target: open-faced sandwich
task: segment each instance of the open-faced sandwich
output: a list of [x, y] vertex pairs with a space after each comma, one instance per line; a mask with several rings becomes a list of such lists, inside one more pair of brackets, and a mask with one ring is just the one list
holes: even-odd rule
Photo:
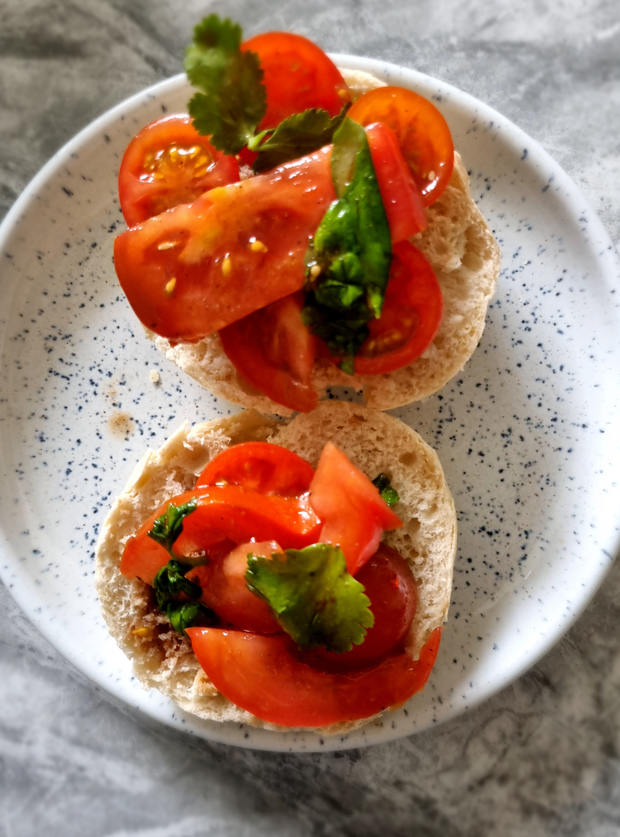
[[116, 238], [114, 258], [119, 281], [134, 311], [165, 354], [208, 389], [233, 402], [268, 412], [311, 411], [330, 388], [343, 386], [362, 392], [367, 405], [385, 410], [435, 393], [465, 364], [477, 345], [499, 270], [499, 248], [469, 193], [468, 177], [443, 116], [431, 102], [411, 90], [386, 85], [366, 73], [339, 70], [319, 48], [301, 36], [283, 33], [262, 34], [242, 43], [240, 27], [211, 15], [196, 28], [194, 45], [186, 53], [186, 72], [198, 91], [189, 103], [190, 114], [168, 115], [146, 126], [129, 145], [118, 177], [121, 204], [129, 229]]
[[310, 413], [281, 422], [252, 411], [179, 430], [160, 450], [146, 454], [106, 519], [97, 546], [96, 584], [109, 630], [131, 660], [141, 682], [168, 695], [185, 710], [205, 719], [332, 732], [345, 730], [402, 703], [423, 688], [433, 666], [450, 600], [456, 533], [455, 509], [437, 455], [413, 430], [392, 416], [355, 405], [328, 401]]

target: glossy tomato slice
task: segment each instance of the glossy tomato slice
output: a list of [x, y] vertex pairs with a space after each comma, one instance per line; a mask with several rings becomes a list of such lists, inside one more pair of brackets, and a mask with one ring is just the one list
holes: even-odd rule
[[344, 554], [349, 573], [354, 576], [362, 566], [377, 550], [383, 531], [402, 527], [402, 521], [388, 506], [373, 483], [331, 442], [327, 442], [322, 451], [310, 489], [310, 503], [324, 523], [319, 538], [320, 542], [339, 545]]
[[196, 131], [188, 114], [175, 114], [162, 117], [147, 125], [135, 136], [126, 149], [119, 172], [119, 196], [124, 217], [129, 226], [133, 226], [172, 207], [182, 203], [190, 203], [207, 190], [239, 180], [239, 166], [236, 159], [215, 149], [206, 137]]
[[190, 580], [199, 584], [202, 589], [201, 601], [217, 614], [220, 619], [236, 628], [266, 634], [282, 632], [280, 627], [266, 602], [248, 588], [245, 578], [245, 574], [248, 568], [248, 557], [250, 553], [267, 557], [282, 550], [274, 540], [264, 542], [249, 542], [241, 544], [219, 560], [212, 560], [189, 571], [186, 576]]
[[197, 480], [196, 487], [225, 483], [242, 486], [247, 489], [267, 494], [290, 495], [297, 495], [307, 491], [314, 474], [314, 468], [304, 459], [292, 451], [274, 443], [252, 441], [234, 445], [226, 449], [213, 458], [204, 469]]
[[396, 137], [393, 131], [382, 123], [375, 123], [367, 127], [366, 132], [376, 177], [389, 224], [391, 239], [393, 243], [408, 239], [425, 229], [427, 225], [425, 206], [420, 191], [402, 154]]
[[194, 341], [223, 328], [233, 322], [300, 289], [306, 280], [304, 258], [308, 243], [335, 194], [330, 171], [331, 146], [326, 147], [309, 155], [284, 164], [265, 174], [209, 191], [193, 203], [180, 205], [117, 236], [114, 251], [115, 268], [122, 287], [135, 313], [146, 327], [174, 341]]
[[399, 705], [423, 688], [433, 667], [440, 641], [440, 628], [434, 632], [423, 649], [419, 660], [414, 662], [405, 652], [392, 655], [372, 667], [343, 673], [321, 671], [301, 661], [291, 641], [283, 636], [261, 636], [254, 633], [199, 627], [186, 629], [201, 667], [219, 691], [234, 703], [262, 720], [286, 726], [314, 727], [369, 717], [385, 709]]
[[277, 301], [228, 326], [220, 331], [222, 347], [241, 375], [253, 386], [279, 404], [296, 411], [309, 412], [317, 406], [318, 396], [312, 384], [312, 373], [316, 355], [317, 341], [302, 321], [303, 294], [294, 294]]
[[432, 268], [422, 253], [409, 242], [403, 241], [394, 247], [389, 279], [381, 316], [369, 322], [369, 336], [360, 349], [354, 360], [354, 372], [362, 374], [379, 374], [393, 371], [407, 365], [420, 356], [431, 343], [441, 323], [443, 300], [441, 289]]
[[427, 99], [408, 89], [385, 85], [365, 93], [354, 103], [348, 112], [348, 116], [363, 125], [379, 122], [386, 124], [395, 133], [403, 155], [411, 169], [426, 206], [434, 202], [444, 190], [451, 176], [454, 160], [454, 148], [449, 127], [439, 110]]
[[398, 552], [385, 544], [380, 544], [379, 549], [358, 571], [356, 579], [364, 585], [365, 591], [370, 600], [370, 608], [374, 616], [374, 624], [367, 632], [364, 641], [347, 652], [338, 653], [319, 647], [304, 655], [304, 660], [315, 666], [341, 671], [368, 665], [376, 662], [401, 645], [410, 627], [417, 607], [417, 587], [408, 564]]
[[236, 544], [252, 540], [276, 540], [284, 548], [302, 548], [317, 541], [322, 523], [311, 507], [307, 495], [296, 497], [281, 497], [274, 495], [263, 495], [232, 485], [193, 489], [166, 501], [140, 528], [125, 546], [120, 565], [121, 572], [126, 576], [139, 578], [151, 585], [155, 575], [169, 560], [168, 552], [147, 535], [155, 520], [166, 511], [171, 502], [178, 506], [195, 499], [198, 507], [184, 518], [182, 531], [173, 546], [176, 553], [184, 558], [188, 556], [197, 562], [204, 559], [206, 553], [226, 539]]
[[323, 108], [333, 116], [339, 113], [345, 104], [351, 100], [347, 85], [337, 67], [319, 47], [303, 36], [284, 32], [271, 32], [258, 35], [246, 41], [242, 46], [242, 50], [256, 52], [263, 70], [267, 97], [267, 110], [258, 129], [273, 128], [286, 117], [309, 108]]

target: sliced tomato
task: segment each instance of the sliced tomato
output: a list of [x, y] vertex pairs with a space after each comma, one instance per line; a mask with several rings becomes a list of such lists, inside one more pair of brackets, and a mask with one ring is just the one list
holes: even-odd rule
[[362, 667], [376, 662], [400, 646], [411, 625], [417, 607], [417, 587], [408, 564], [398, 552], [385, 544], [380, 544], [379, 549], [358, 571], [356, 579], [364, 585], [365, 591], [370, 600], [370, 608], [374, 616], [374, 624], [367, 632], [363, 642], [344, 653], [329, 651], [319, 647], [304, 655], [304, 660], [312, 665], [338, 671]]
[[355, 372], [361, 374], [377, 374], [389, 372], [404, 367], [421, 355], [433, 340], [441, 323], [443, 300], [441, 289], [432, 268], [422, 253], [408, 241], [403, 241], [394, 246], [390, 275], [381, 316], [369, 323], [369, 335], [353, 361]]
[[189, 571], [185, 577], [201, 585], [202, 591], [201, 601], [217, 614], [220, 619], [238, 629], [267, 634], [281, 632], [280, 627], [266, 602], [248, 588], [245, 579], [245, 574], [248, 568], [248, 557], [250, 553], [267, 557], [281, 551], [276, 541], [255, 542], [251, 541], [236, 547], [220, 560], [212, 560]]
[[318, 396], [312, 384], [312, 373], [316, 355], [317, 341], [302, 321], [303, 294], [299, 293], [281, 299], [220, 330], [222, 347], [241, 375], [254, 387], [276, 402], [290, 409], [308, 413], [317, 406]]
[[123, 214], [128, 225], [133, 226], [178, 204], [191, 202], [209, 189], [239, 180], [239, 165], [236, 159], [215, 149], [206, 137], [196, 131], [188, 114], [175, 114], [162, 117], [148, 124], [135, 136], [126, 149], [119, 172], [119, 196]]
[[377, 550], [383, 531], [402, 527], [402, 522], [381, 497], [379, 492], [368, 477], [364, 474], [331, 442], [327, 442], [322, 451], [310, 489], [310, 503], [324, 523], [320, 533], [319, 541], [340, 546], [344, 554], [349, 573], [355, 575], [362, 566]]
[[259, 540], [276, 540], [284, 548], [302, 548], [317, 541], [322, 523], [310, 505], [307, 493], [298, 497], [281, 497], [274, 495], [262, 495], [233, 485], [207, 487], [191, 490], [168, 500], [157, 509], [126, 544], [120, 563], [120, 570], [126, 576], [139, 578], [151, 585], [156, 574], [169, 560], [168, 553], [147, 535], [155, 520], [166, 511], [171, 502], [178, 506], [195, 499], [198, 507], [184, 518], [182, 531], [173, 546], [176, 554], [196, 561], [205, 560], [205, 554], [226, 539], [236, 544], [255, 538]]
[[391, 238], [393, 243], [408, 239], [425, 229], [427, 225], [425, 206], [420, 191], [402, 154], [396, 136], [390, 128], [381, 123], [374, 123], [367, 127], [366, 132], [378, 184], [389, 225]]
[[242, 49], [257, 53], [263, 71], [267, 97], [267, 109], [258, 129], [273, 128], [286, 117], [309, 108], [323, 108], [333, 116], [337, 114], [350, 99], [349, 90], [338, 68], [318, 46], [303, 36], [284, 32], [269, 32], [252, 37], [243, 44]]
[[389, 656], [374, 666], [356, 671], [340, 673], [321, 671], [301, 661], [291, 641], [283, 636], [262, 636], [255, 633], [196, 627], [187, 629], [197, 659], [209, 678], [220, 692], [237, 705], [265, 721], [286, 726], [314, 727], [369, 717], [383, 710], [402, 704], [425, 685], [436, 658], [440, 639], [440, 628], [434, 632], [423, 649], [419, 661], [414, 661], [404, 652]]
[[300, 289], [305, 281], [304, 257], [308, 243], [335, 194], [330, 171], [331, 146], [241, 182], [210, 190], [192, 204], [180, 205], [116, 237], [114, 252], [115, 268], [122, 287], [135, 313], [146, 327], [174, 341], [193, 341], [219, 330], [253, 312]]
[[304, 459], [292, 451], [274, 443], [252, 441], [233, 445], [224, 450], [212, 459], [204, 469], [196, 481], [196, 487], [225, 483], [242, 486], [247, 489], [266, 494], [297, 495], [307, 491], [314, 474], [314, 468]]
[[446, 188], [452, 172], [454, 160], [454, 147], [449, 127], [439, 110], [427, 99], [408, 89], [392, 86], [383, 86], [365, 93], [354, 103], [348, 112], [348, 116], [363, 125], [379, 122], [384, 123], [395, 133], [403, 155], [411, 169], [426, 206], [432, 204]]

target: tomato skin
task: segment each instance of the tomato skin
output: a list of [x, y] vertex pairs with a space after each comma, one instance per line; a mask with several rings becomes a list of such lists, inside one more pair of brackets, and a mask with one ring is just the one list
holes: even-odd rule
[[395, 133], [388, 127], [380, 123], [373, 123], [366, 128], [366, 133], [380, 192], [390, 228], [391, 239], [393, 244], [412, 237], [426, 228], [427, 222], [425, 207], [420, 191], [402, 154]]
[[186, 578], [201, 585], [202, 591], [201, 601], [218, 615], [220, 619], [238, 629], [265, 634], [280, 633], [281, 629], [266, 602], [248, 588], [245, 579], [245, 574], [248, 568], [247, 557], [249, 553], [269, 557], [273, 554], [281, 551], [277, 541], [255, 542], [251, 541], [237, 546], [222, 558], [196, 567], [188, 572]]
[[338, 68], [318, 46], [303, 36], [285, 32], [268, 32], [253, 37], [244, 42], [241, 50], [254, 52], [258, 55], [263, 72], [267, 96], [267, 109], [258, 129], [273, 128], [286, 117], [309, 108], [324, 108], [334, 117], [350, 99], [348, 88]]
[[179, 205], [128, 230], [116, 238], [114, 250], [115, 268], [122, 287], [135, 313], [146, 327], [174, 341], [194, 341], [206, 336], [255, 311], [300, 289], [305, 281], [304, 257], [307, 244], [335, 195], [330, 170], [331, 146], [282, 165], [267, 173], [211, 190], [189, 205]]
[[212, 485], [222, 482], [241, 486], [249, 490], [267, 494], [276, 494], [284, 496], [297, 495], [307, 491], [314, 474], [314, 468], [304, 459], [292, 451], [274, 443], [251, 441], [233, 445], [215, 456], [206, 466], [196, 481], [196, 487]]
[[423, 649], [419, 661], [414, 661], [404, 652], [389, 656], [376, 665], [356, 671], [341, 673], [321, 671], [302, 662], [289, 638], [281, 636], [262, 636], [254, 633], [199, 627], [186, 629], [197, 659], [216, 688], [232, 702], [265, 721], [287, 726], [313, 727], [366, 718], [388, 708], [400, 705], [425, 685], [437, 655], [441, 629], [435, 631]]
[[155, 520], [173, 503], [178, 506], [195, 498], [198, 507], [184, 519], [182, 531], [173, 546], [179, 556], [197, 556], [196, 563], [201, 560], [200, 555], [227, 539], [236, 544], [255, 538], [262, 540], [276, 540], [284, 548], [302, 548], [317, 541], [322, 523], [311, 507], [307, 495], [296, 497], [281, 497], [274, 495], [263, 495], [234, 486], [216, 486], [193, 489], [166, 501], [145, 521], [136, 534], [126, 542], [120, 565], [121, 573], [129, 577], [137, 577], [152, 585], [156, 574], [169, 560], [168, 552], [147, 535]]
[[380, 122], [391, 128], [397, 138], [404, 157], [410, 167], [426, 206], [432, 204], [446, 188], [452, 172], [454, 161], [454, 147], [449, 127], [439, 110], [426, 98], [408, 89], [392, 86], [384, 86], [367, 92], [358, 98], [347, 113], [349, 117], [363, 125]]
[[390, 372], [406, 366], [422, 354], [433, 340], [441, 323], [443, 308], [443, 298], [441, 289], [432, 268], [422, 253], [408, 241], [403, 241], [394, 246], [391, 269], [381, 316], [369, 322], [369, 336], [354, 358], [354, 372], [361, 374], [378, 374]]
[[370, 600], [370, 608], [374, 616], [374, 624], [367, 632], [364, 642], [341, 654], [318, 647], [304, 655], [303, 659], [311, 664], [328, 670], [343, 671], [368, 665], [376, 662], [400, 646], [410, 627], [417, 608], [417, 587], [408, 564], [396, 550], [382, 543], [377, 551], [358, 571], [356, 579], [364, 585], [365, 591]]
[[162, 117], [148, 124], [131, 140], [125, 152], [119, 172], [119, 195], [122, 211], [128, 226], [133, 226], [180, 203], [190, 203], [209, 189], [239, 180], [239, 165], [235, 158], [215, 149], [206, 137], [197, 133], [188, 114], [174, 114]]
[[238, 371], [250, 384], [279, 404], [300, 412], [310, 412], [318, 405], [318, 395], [312, 384], [312, 375], [317, 349], [317, 339], [302, 322], [303, 294], [299, 293], [283, 298], [220, 330], [220, 337], [223, 349]]
[[327, 442], [322, 451], [310, 489], [310, 502], [319, 517], [324, 521], [318, 541], [339, 545], [343, 551], [349, 573], [355, 576], [364, 563], [377, 551], [383, 531], [402, 527], [402, 521], [387, 505], [370, 479], [351, 463], [349, 459], [331, 442]]

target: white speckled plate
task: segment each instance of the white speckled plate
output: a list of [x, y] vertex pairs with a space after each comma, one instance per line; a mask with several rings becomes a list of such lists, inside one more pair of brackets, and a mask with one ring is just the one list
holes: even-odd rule
[[[489, 107], [445, 84], [389, 64], [336, 55], [340, 65], [369, 71], [395, 84], [411, 86], [439, 102], [471, 173], [473, 192], [503, 248], [503, 270], [481, 345], [465, 370], [438, 395], [397, 413], [439, 450], [455, 499], [461, 528], [452, 609], [436, 668], [425, 691], [402, 709], [349, 736], [323, 739], [313, 734], [280, 733], [203, 723], [188, 717], [154, 692], [145, 692], [131, 675], [130, 665], [106, 632], [94, 590], [94, 543], [106, 511], [146, 447], [159, 445], [181, 421], [211, 418], [230, 410], [167, 363], [145, 338], [117, 284], [112, 265], [112, 241], [122, 223], [116, 195], [116, 172], [126, 143], [139, 128], [165, 110], [182, 110], [188, 97], [182, 76], [152, 87], [102, 116], [60, 151], [32, 181], [5, 220], [0, 235], [3, 295], [2, 332], [0, 573], [14, 596], [47, 638], [89, 677], [131, 706], [176, 727], [213, 740], [273, 750], [325, 750], [361, 746], [403, 736], [459, 714], [496, 691], [533, 664], [572, 623], [602, 580], [618, 544], [620, 449], [618, 390], [620, 317], [614, 288], [619, 269], [609, 238], [577, 189], [555, 162], [533, 140]], [[160, 369], [161, 385], [151, 383], [149, 370]]]

